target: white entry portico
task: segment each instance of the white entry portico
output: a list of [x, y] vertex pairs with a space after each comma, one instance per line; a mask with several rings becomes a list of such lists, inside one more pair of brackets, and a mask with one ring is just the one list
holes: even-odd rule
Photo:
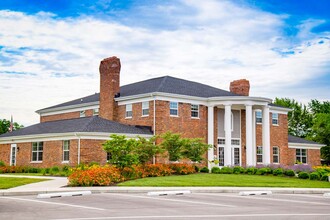
[[[231, 166], [238, 165], [238, 160], [240, 165], [242, 165], [242, 151], [245, 151], [245, 156], [246, 166], [256, 166], [256, 121], [255, 112], [261, 110], [263, 119], [262, 130], [263, 164], [270, 164], [270, 119], [269, 121], [270, 108], [269, 104], [272, 103], [270, 99], [254, 97], [245, 97], [239, 96], [237, 97], [230, 97], [231, 100], [209, 100], [208, 111], [208, 144], [215, 146], [219, 149], [220, 153], [216, 153], [214, 148], [210, 148], [208, 152], [209, 167], [210, 169], [212, 165], [211, 161], [216, 160], [221, 161], [220, 166]], [[239, 117], [239, 122], [245, 129], [245, 143], [242, 143], [242, 138], [236, 139], [232, 137], [233, 131], [233, 111], [239, 111], [239, 115], [245, 110], [245, 120], [241, 120], [241, 117]], [[224, 130], [223, 139], [218, 139], [215, 145], [215, 119], [219, 127], [223, 126]], [[218, 115], [214, 115], [215, 109], [224, 111], [224, 116], [223, 120], [220, 120]], [[240, 131], [239, 131], [242, 136], [242, 130], [240, 125], [239, 127]], [[218, 155], [223, 155], [223, 158], [222, 158]], [[220, 164], [212, 164], [216, 166]]]

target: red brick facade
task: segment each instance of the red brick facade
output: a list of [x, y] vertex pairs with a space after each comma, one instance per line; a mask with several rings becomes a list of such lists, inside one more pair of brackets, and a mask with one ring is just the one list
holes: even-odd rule
[[[73, 112], [57, 114], [45, 116], [41, 116], [40, 118], [40, 122], [45, 122], [50, 121], [61, 120], [68, 119], [79, 118], [80, 116], [80, 111], [73, 111]], [[85, 110], [85, 117], [88, 117], [93, 116], [93, 109], [87, 109], [89, 110]]]

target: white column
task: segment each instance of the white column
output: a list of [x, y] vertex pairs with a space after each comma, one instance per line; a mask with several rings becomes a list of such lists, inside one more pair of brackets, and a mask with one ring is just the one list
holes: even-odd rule
[[263, 109], [262, 134], [263, 152], [263, 164], [267, 165], [270, 164], [270, 131], [269, 112], [269, 108], [268, 106], [264, 106]]
[[252, 153], [252, 165], [255, 166], [256, 164], [256, 113], [253, 109], [253, 117], [252, 115], [253, 119], [252, 124], [253, 128], [252, 133], [253, 138]]
[[214, 107], [212, 106], [208, 106], [208, 144], [213, 146], [211, 147], [213, 148], [209, 148], [208, 153], [208, 167], [211, 171], [211, 165], [210, 161], [214, 160], [214, 147], [213, 149], [214, 143]]
[[227, 166], [231, 166], [232, 164], [231, 158], [232, 160], [231, 153], [231, 132], [232, 134], [231, 127], [231, 106], [232, 105], [228, 104], [226, 105], [225, 106], [225, 140], [224, 157], [224, 165]]
[[252, 166], [254, 165], [253, 160], [253, 129], [252, 116], [252, 105], [246, 105], [246, 165], [248, 166]]

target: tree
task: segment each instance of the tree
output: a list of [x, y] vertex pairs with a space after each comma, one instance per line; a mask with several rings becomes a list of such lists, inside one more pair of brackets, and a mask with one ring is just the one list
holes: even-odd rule
[[109, 162], [110, 163], [120, 168], [129, 167], [135, 164], [139, 164], [138, 155], [134, 153], [134, 150], [138, 144], [136, 140], [134, 139], [127, 139], [125, 135], [116, 135], [114, 134], [110, 136], [111, 139], [106, 141], [103, 145], [105, 151], [110, 153], [111, 155]]
[[184, 143], [182, 139], [181, 138], [180, 134], [170, 133], [172, 132], [167, 132], [162, 135], [161, 136], [161, 137], [163, 140], [161, 144], [162, 147], [167, 150], [170, 162], [171, 161], [177, 161], [182, 158], [182, 152]]
[[[1, 134], [9, 132], [10, 126], [10, 121], [5, 119], [0, 119], [0, 134]], [[23, 125], [20, 125], [16, 122], [14, 122], [13, 125], [13, 130], [17, 130], [24, 127]]]
[[308, 136], [310, 134], [312, 125], [312, 114], [309, 112], [307, 107], [301, 103], [299, 103], [293, 99], [285, 98], [275, 98], [274, 104], [290, 108], [293, 110], [289, 112], [288, 113], [288, 131], [291, 135], [304, 138]]
[[142, 137], [138, 137], [136, 149], [134, 151], [138, 156], [139, 163], [144, 164], [151, 161], [153, 157], [159, 154], [163, 154], [163, 150], [159, 145], [155, 145], [156, 137], [151, 137], [153, 138], [147, 139]]
[[211, 145], [211, 146], [203, 142], [201, 138], [197, 138], [191, 139], [185, 138], [184, 141], [184, 145], [183, 156], [189, 159], [194, 162], [200, 162], [205, 159], [203, 156], [207, 151], [210, 147], [214, 147]]

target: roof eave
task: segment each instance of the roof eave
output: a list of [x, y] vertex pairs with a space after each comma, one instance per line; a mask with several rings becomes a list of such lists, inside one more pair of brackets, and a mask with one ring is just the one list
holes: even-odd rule
[[85, 103], [74, 105], [64, 106], [53, 108], [49, 108], [37, 110], [36, 113], [40, 114], [44, 113], [48, 113], [50, 112], [66, 110], [78, 108], [91, 106], [95, 105], [99, 105], [99, 101], [95, 101], [97, 102], [91, 102]]

